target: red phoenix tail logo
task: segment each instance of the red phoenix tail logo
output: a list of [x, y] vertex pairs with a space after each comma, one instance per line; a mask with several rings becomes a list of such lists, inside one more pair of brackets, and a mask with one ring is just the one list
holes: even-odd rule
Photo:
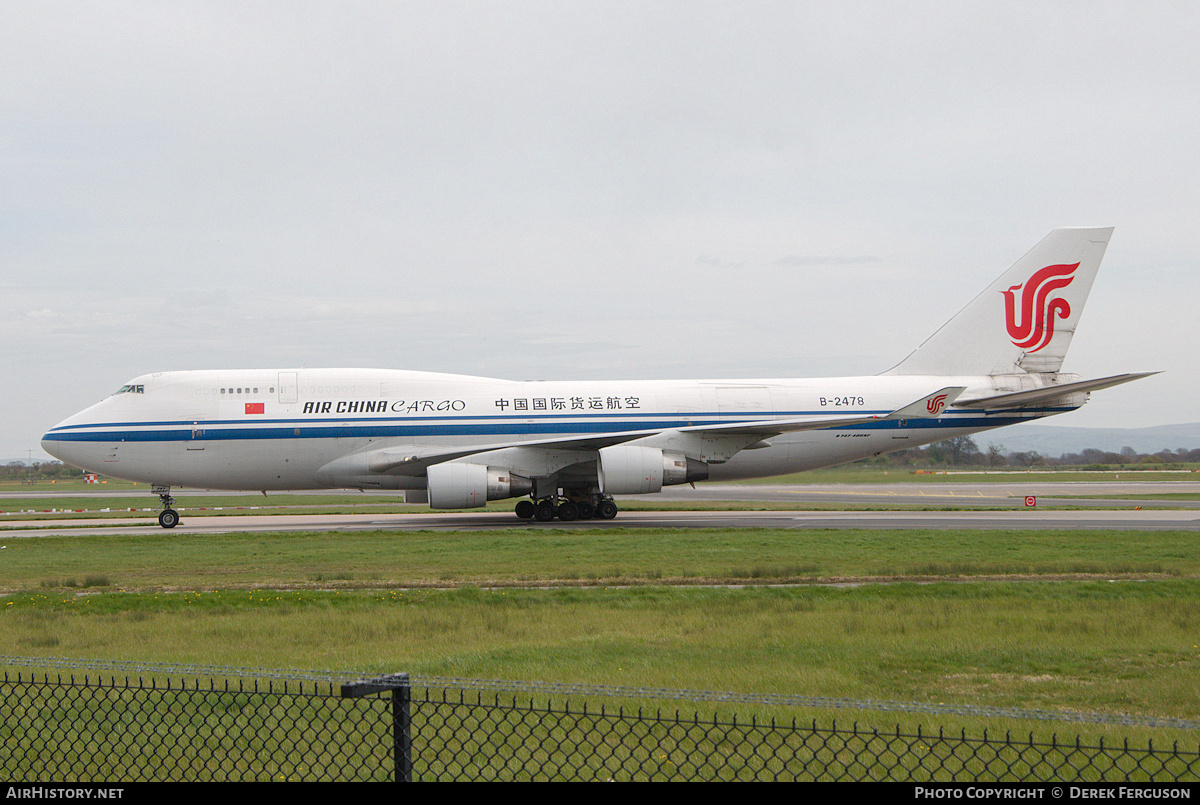
[[946, 394], [940, 394], [930, 399], [929, 399], [926, 405], [928, 411], [931, 415], [936, 416], [942, 411], [945, 406], [945, 402], [948, 395]]
[[[1043, 348], [1053, 339], [1055, 318], [1067, 318], [1071, 311], [1069, 303], [1060, 297], [1050, 295], [1072, 283], [1079, 263], [1051, 265], [1036, 271], [1027, 281], [1004, 291], [1007, 329], [1013, 344], [1031, 353]], [[1017, 296], [1020, 292], [1019, 311]]]

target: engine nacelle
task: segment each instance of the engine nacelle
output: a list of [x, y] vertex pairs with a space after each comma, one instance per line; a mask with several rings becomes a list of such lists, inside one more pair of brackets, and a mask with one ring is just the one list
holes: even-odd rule
[[455, 462], [448, 462], [431, 466], [426, 470], [429, 507], [437, 509], [455, 509], [481, 507], [488, 501], [524, 495], [532, 492], [532, 483], [529, 479], [514, 475], [507, 470], [478, 464]]
[[701, 461], [687, 457], [681, 453], [665, 451], [661, 449], [636, 445], [617, 445], [599, 449], [598, 479], [601, 491], [605, 494], [642, 494], [658, 492], [663, 486], [702, 480], [708, 478], [708, 465]]

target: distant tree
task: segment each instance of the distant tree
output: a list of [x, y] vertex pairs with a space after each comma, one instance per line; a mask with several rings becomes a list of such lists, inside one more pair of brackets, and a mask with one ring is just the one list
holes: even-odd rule
[[940, 441], [930, 448], [939, 448], [944, 460], [953, 465], [959, 465], [967, 463], [974, 457], [980, 454], [978, 447], [972, 437], [965, 435]]
[[1003, 445], [994, 443], [989, 443], [987, 453], [987, 462], [989, 466], [1000, 466], [1006, 464], [1004, 449]]
[[1043, 465], [1046, 463], [1044, 457], [1035, 451], [1028, 451], [1024, 452], [1011, 453], [1008, 460], [1016, 466], [1029, 467]]
[[0, 467], [0, 478], [7, 480], [19, 480], [47, 478], [69, 477], [79, 471], [74, 468], [57, 461], [44, 462], [34, 461], [27, 465], [23, 462], [12, 462]]

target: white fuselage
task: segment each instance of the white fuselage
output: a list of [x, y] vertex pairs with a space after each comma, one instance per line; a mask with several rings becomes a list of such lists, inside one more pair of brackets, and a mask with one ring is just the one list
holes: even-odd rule
[[138, 377], [107, 399], [51, 428], [41, 443], [47, 452], [77, 467], [154, 485], [163, 505], [159, 523], [169, 529], [179, 522], [170, 487], [258, 490], [344, 488], [408, 490], [437, 510], [480, 507], [492, 500], [528, 497], [515, 504], [517, 517], [543, 520], [617, 516], [613, 495], [657, 493], [665, 485], [769, 476], [829, 466], [1073, 410], [1085, 403], [1091, 391], [1137, 380], [1148, 372], [1085, 380], [1060, 370], [1112, 231], [1110, 227], [1056, 228], [909, 355], [882, 375], [844, 378], [721, 380], [513, 381], [445, 374], [365, 369], [301, 369], [167, 372]]
[[[54, 426], [44, 437], [43, 448], [69, 464], [119, 478], [174, 487], [268, 490], [350, 487], [424, 489], [424, 476], [335, 470], [339, 463], [382, 448], [413, 449], [495, 445], [565, 439], [638, 431], [668, 433], [687, 426], [779, 419], [882, 416], [945, 385], [964, 386], [969, 397], [1037, 386], [1035, 376], [996, 375], [971, 377], [881, 376], [838, 378], [739, 380], [517, 381], [421, 372], [366, 369], [298, 369], [164, 372], [139, 377], [108, 398]], [[832, 465], [1071, 410], [1084, 403], [1086, 394], [1063, 403], [992, 414], [980, 411], [948, 410], [938, 418], [885, 421], [775, 435], [710, 466], [710, 480], [768, 476]], [[538, 470], [506, 464], [514, 472]], [[490, 463], [486, 453], [471, 460]]]

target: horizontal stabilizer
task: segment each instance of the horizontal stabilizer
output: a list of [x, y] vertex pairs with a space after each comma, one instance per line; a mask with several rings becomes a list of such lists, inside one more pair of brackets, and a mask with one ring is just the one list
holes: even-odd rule
[[1057, 385], [1031, 390], [997, 395], [954, 403], [954, 407], [989, 410], [1016, 408], [1046, 402], [1072, 394], [1081, 393], [1112, 387], [1156, 374], [1157, 372], [1132, 373], [1085, 381]]

